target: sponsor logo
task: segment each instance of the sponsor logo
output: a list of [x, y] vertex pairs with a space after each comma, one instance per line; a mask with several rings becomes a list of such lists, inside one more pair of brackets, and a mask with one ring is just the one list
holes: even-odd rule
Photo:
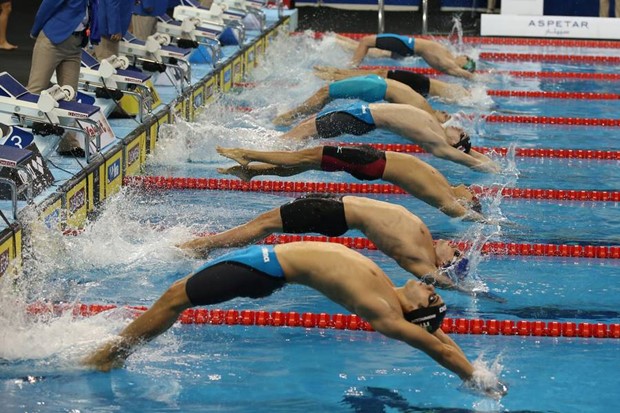
[[46, 227], [51, 228], [55, 227], [59, 221], [60, 217], [60, 212], [57, 208], [44, 218], [44, 222], [46, 226]]
[[541, 19], [535, 20], [533, 19], [528, 22], [528, 27], [550, 28], [563, 29], [573, 29], [578, 28], [589, 29], [588, 22], [583, 20], [570, 20], [548, 19]]
[[262, 255], [264, 264], [270, 262], [269, 253], [269, 251], [267, 247], [261, 247]]
[[118, 159], [107, 167], [107, 182], [110, 183], [120, 175], [120, 159]]
[[127, 151], [127, 160], [128, 166], [133, 164], [139, 159], [140, 155], [140, 145], [136, 145]]
[[77, 118], [86, 118], [89, 116], [86, 114], [77, 112], [73, 112], [69, 111], [68, 113], [68, 117], [69, 116]]
[[86, 202], [86, 195], [85, 190], [86, 189], [82, 188], [76, 192], [68, 201], [69, 205], [69, 210], [72, 214], [73, 213], [84, 207], [84, 206]]
[[0, 274], [4, 274], [6, 271], [8, 267], [9, 263], [9, 252], [10, 251], [6, 250], [0, 254]]

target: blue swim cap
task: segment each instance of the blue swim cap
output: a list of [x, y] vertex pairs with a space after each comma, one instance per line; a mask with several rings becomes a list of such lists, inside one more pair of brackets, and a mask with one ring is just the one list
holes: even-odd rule
[[448, 275], [454, 282], [461, 281], [468, 276], [469, 268], [469, 258], [463, 257], [454, 262], [454, 260], [449, 264], [443, 267]]

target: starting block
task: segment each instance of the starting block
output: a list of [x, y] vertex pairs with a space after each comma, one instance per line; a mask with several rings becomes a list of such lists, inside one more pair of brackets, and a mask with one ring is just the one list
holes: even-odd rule
[[35, 145], [33, 136], [25, 130], [10, 126], [0, 124], [0, 183], [7, 184], [9, 189], [0, 188], [0, 199], [11, 199], [12, 205], [13, 218], [17, 219], [17, 198], [24, 199], [31, 204], [33, 197], [40, 193], [54, 182], [54, 178], [48, 168], [44, 159]]
[[[215, 24], [203, 25], [199, 18], [191, 17], [187, 17], [181, 22], [175, 20], [165, 14], [158, 17], [157, 28], [157, 32], [166, 34], [179, 39], [185, 39], [196, 42], [198, 46], [208, 50], [210, 62], [215, 68], [221, 56], [221, 46], [218, 38], [225, 29], [225, 25]], [[191, 55], [189, 61], [193, 61]]]
[[[121, 107], [131, 115], [137, 115], [139, 122], [143, 121], [145, 113], [151, 113], [161, 102], [157, 93], [151, 81], [151, 75], [135, 70], [127, 70], [129, 63], [128, 59], [124, 56], [119, 57], [113, 56], [100, 62], [86, 51], [82, 51], [79, 81], [79, 87], [85, 91], [94, 91], [99, 98], [99, 93], [107, 97], [116, 92], [123, 95], [120, 97]], [[128, 102], [135, 101], [134, 107], [124, 107], [124, 102]]]
[[[38, 95], [30, 93], [27, 89], [7, 72], [2, 72], [0, 76], [0, 122], [17, 125], [23, 127], [30, 127], [33, 123], [43, 126], [41, 136], [55, 135], [62, 136], [67, 130], [76, 131], [78, 139], [83, 138], [83, 148], [85, 152], [87, 162], [89, 162], [91, 152], [98, 151], [102, 148], [102, 136], [104, 132], [112, 134], [112, 140], [115, 139], [110, 126], [98, 106], [88, 105], [67, 100], [72, 98], [71, 94], [75, 92], [69, 87], [61, 87], [56, 85]], [[44, 147], [49, 147], [49, 140], [41, 142]]]
[[[148, 37], [146, 42], [140, 40], [128, 32], [119, 45], [119, 53], [126, 56], [132, 60], [132, 63], [136, 65], [141, 61], [141, 66], [144, 70], [163, 73], [169, 68], [177, 74], [181, 82], [181, 91], [191, 84], [191, 66], [188, 60], [193, 49], [188, 49], [170, 46], [171, 39], [169, 35], [161, 33], [157, 33]], [[172, 84], [177, 84], [171, 78]], [[184, 67], [180, 67], [179, 63], [182, 63]]]
[[242, 22], [243, 18], [245, 17], [246, 13], [238, 11], [225, 10], [226, 6], [219, 5], [214, 3], [208, 9], [201, 6], [192, 0], [181, 0], [180, 5], [174, 8], [173, 17], [177, 20], [182, 20], [189, 17], [198, 19], [206, 24], [210, 22], [225, 25], [229, 31], [233, 31], [238, 44], [242, 44], [245, 40], [245, 27]]

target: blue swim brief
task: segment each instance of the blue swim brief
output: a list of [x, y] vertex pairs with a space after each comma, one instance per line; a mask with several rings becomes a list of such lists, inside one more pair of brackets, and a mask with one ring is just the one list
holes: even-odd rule
[[368, 102], [376, 102], [384, 99], [387, 88], [387, 82], [380, 76], [372, 74], [373, 75], [350, 77], [330, 84], [329, 89], [329, 97], [333, 99], [359, 99]]

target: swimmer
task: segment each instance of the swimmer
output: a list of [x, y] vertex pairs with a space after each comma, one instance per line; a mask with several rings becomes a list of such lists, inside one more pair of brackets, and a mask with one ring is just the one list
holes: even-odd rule
[[346, 48], [356, 48], [350, 63], [351, 66], [356, 67], [360, 64], [371, 48], [376, 48], [390, 53], [389, 57], [396, 58], [416, 55], [422, 57], [429, 66], [437, 70], [446, 74], [471, 80], [475, 78], [474, 74], [476, 67], [475, 61], [469, 57], [465, 55], [454, 56], [446, 47], [435, 41], [396, 34], [384, 33], [383, 34], [364, 36], [359, 42], [344, 36], [337, 35], [337, 41]]
[[291, 176], [311, 170], [331, 172], [344, 171], [361, 180], [383, 180], [398, 186], [413, 196], [438, 209], [445, 214], [452, 217], [461, 217], [466, 220], [487, 222], [481, 214], [481, 204], [472, 191], [464, 185], [452, 186], [438, 170], [412, 155], [391, 151], [381, 151], [368, 146], [318, 146], [297, 151], [261, 151], [239, 148], [230, 148], [216, 147], [218, 153], [241, 164], [228, 168], [217, 168], [220, 173], [234, 175], [245, 181], [261, 175]]
[[442, 127], [435, 117], [422, 110], [409, 105], [393, 103], [373, 103], [369, 104], [355, 103], [345, 107], [324, 111], [303, 121], [284, 134], [281, 138], [299, 140], [311, 138], [329, 139], [344, 134], [363, 135], [379, 128], [388, 130], [420, 146], [426, 151], [437, 157], [463, 165], [477, 171], [495, 173], [500, 172], [500, 166], [485, 155], [473, 149], [468, 135], [463, 129], [454, 126]]
[[195, 272], [176, 282], [145, 312], [126, 327], [118, 338], [106, 343], [83, 360], [84, 364], [105, 371], [122, 366], [127, 357], [139, 346], [162, 334], [176, 322], [182, 312], [190, 307], [221, 304], [237, 297], [261, 298], [269, 296], [287, 284], [301, 284], [316, 290], [368, 322], [374, 330], [386, 336], [403, 342], [424, 352], [445, 368], [455, 373], [469, 386], [474, 386], [483, 395], [500, 399], [507, 392], [507, 387], [499, 381], [485, 385], [476, 380], [477, 372], [458, 345], [439, 328], [446, 314], [447, 306], [432, 286], [420, 281], [409, 280], [403, 287], [395, 287], [391, 280], [372, 260], [340, 244], [317, 242], [296, 242], [274, 246], [253, 246], [233, 252], [205, 264]]
[[374, 74], [382, 77], [400, 82], [408, 86], [414, 91], [426, 98], [431, 97], [436, 97], [449, 102], [455, 102], [465, 98], [471, 97], [470, 92], [460, 85], [441, 81], [409, 70], [388, 69], [384, 68], [368, 69], [343, 69], [334, 67], [320, 66], [314, 66], [314, 75], [325, 80], [334, 81], [356, 76], [361, 76], [370, 74]]
[[199, 256], [206, 257], [211, 250], [218, 248], [228, 248], [244, 246], [258, 241], [275, 232], [282, 233], [318, 233], [331, 237], [341, 236], [350, 229], [356, 229], [364, 233], [377, 248], [395, 260], [404, 269], [418, 278], [429, 275], [433, 276], [440, 288], [452, 289], [472, 295], [476, 293], [459, 285], [459, 281], [467, 276], [468, 269], [468, 259], [462, 256], [462, 252], [452, 246], [445, 239], [434, 242], [429, 230], [422, 220], [402, 206], [368, 198], [353, 196], [338, 196], [326, 194], [308, 194], [267, 212], [244, 224], [220, 233], [199, 237], [179, 245], [180, 248]]
[[301, 105], [296, 108], [281, 115], [274, 119], [274, 124], [288, 126], [301, 116], [317, 112], [335, 99], [358, 99], [368, 102], [375, 102], [383, 100], [394, 103], [408, 104], [420, 109], [436, 117], [441, 124], [445, 122], [451, 117], [446, 112], [434, 110], [423, 96], [404, 84], [398, 81], [384, 78], [377, 75], [371, 74], [369, 75], [352, 77], [334, 82], [321, 88]]

